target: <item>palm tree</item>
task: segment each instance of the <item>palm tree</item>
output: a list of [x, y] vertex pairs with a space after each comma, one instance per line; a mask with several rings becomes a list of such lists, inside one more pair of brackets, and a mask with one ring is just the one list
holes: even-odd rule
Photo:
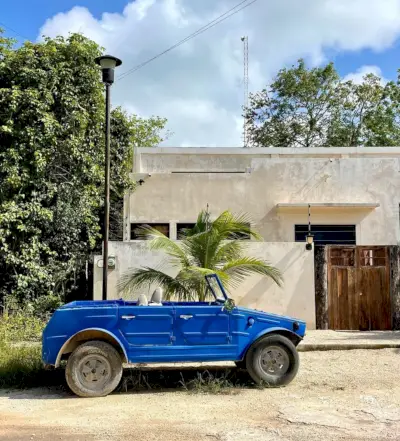
[[193, 228], [185, 230], [180, 241], [173, 241], [157, 230], [148, 226], [141, 227], [141, 235], [150, 240], [150, 249], [155, 250], [162, 250], [168, 255], [168, 264], [179, 270], [174, 278], [162, 271], [163, 265], [158, 268], [144, 267], [131, 269], [122, 275], [118, 288], [120, 292], [128, 293], [151, 284], [156, 284], [164, 289], [166, 300], [175, 297], [181, 300], [194, 300], [203, 301], [209, 296], [204, 276], [208, 274], [216, 273], [227, 289], [235, 288], [248, 276], [252, 274], [260, 274], [270, 278], [281, 287], [282, 277], [280, 271], [263, 260], [245, 255], [246, 242], [240, 239], [245, 235], [256, 240], [261, 240], [261, 236], [250, 227], [250, 218], [246, 215], [235, 215], [229, 211], [225, 211], [213, 221], [210, 221], [208, 211], [204, 210], [199, 215], [196, 223]]

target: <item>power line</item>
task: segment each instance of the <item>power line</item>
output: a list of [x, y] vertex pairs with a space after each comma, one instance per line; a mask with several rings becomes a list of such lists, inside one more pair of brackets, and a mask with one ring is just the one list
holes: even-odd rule
[[119, 80], [121, 80], [130, 74], [135, 72], [156, 59], [176, 48], [195, 37], [210, 29], [215, 26], [256, 2], [259, 0], [254, 0], [235, 11], [234, 10], [245, 3], [246, 3], [250, 0], [245, 0], [243, 1], [221, 15], [185, 38], [162, 52], [122, 74]]
[[248, 4], [249, 0], [244, 0], [229, 10], [219, 16], [194, 32], [167, 49], [144, 62], [136, 66], [124, 73], [119, 77], [118, 81], [135, 72], [156, 59], [178, 47], [188, 41], [217, 25], [234, 15], [253, 4], [259, 0], [253, 0]]
[[0, 22], [0, 26], [5, 28], [9, 30], [15, 34], [26, 40], [30, 40], [31, 39], [21, 34], [14, 29], [2, 22]]

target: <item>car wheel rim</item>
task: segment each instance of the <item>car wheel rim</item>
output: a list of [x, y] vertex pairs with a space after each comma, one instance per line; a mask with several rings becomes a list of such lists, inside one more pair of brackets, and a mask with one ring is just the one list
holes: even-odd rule
[[108, 360], [104, 357], [100, 355], [90, 355], [83, 358], [80, 362], [78, 368], [78, 373], [80, 381], [86, 388], [93, 390], [97, 390], [103, 388], [107, 384], [111, 377], [111, 366]]
[[259, 360], [261, 368], [266, 374], [279, 377], [285, 374], [288, 370], [290, 365], [290, 361], [289, 357], [287, 353], [283, 348], [276, 346], [268, 346], [261, 352]]

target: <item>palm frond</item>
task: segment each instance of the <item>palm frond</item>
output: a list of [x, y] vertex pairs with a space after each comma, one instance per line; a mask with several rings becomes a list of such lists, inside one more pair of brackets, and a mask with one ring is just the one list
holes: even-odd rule
[[261, 240], [262, 238], [258, 232], [251, 228], [251, 226], [253, 223], [252, 218], [248, 214], [244, 213], [234, 214], [228, 210], [225, 211], [213, 222], [212, 227], [218, 230], [220, 234], [224, 236], [227, 239], [235, 239], [239, 238], [244, 235], [247, 235], [255, 240]]
[[229, 284], [236, 287], [247, 277], [252, 274], [259, 274], [270, 278], [279, 286], [283, 286], [283, 278], [279, 269], [270, 265], [265, 261], [261, 259], [250, 257], [242, 257], [242, 258], [228, 262], [225, 266], [220, 269], [220, 271], [226, 273], [229, 277]]
[[150, 226], [146, 225], [138, 228], [138, 236], [145, 238], [149, 241], [149, 248], [152, 250], [161, 250], [166, 252], [170, 256], [182, 262], [182, 265], [190, 265], [191, 263], [189, 259], [190, 255], [185, 248], [185, 243], [180, 243], [172, 240], [165, 235], [161, 232]]
[[216, 252], [214, 259], [215, 265], [217, 266], [223, 263], [239, 259], [243, 255], [243, 251], [245, 244], [241, 241], [236, 240], [230, 241], [222, 242]]
[[190, 254], [194, 259], [197, 266], [204, 268], [212, 268], [214, 263], [213, 257], [214, 257], [223, 239], [219, 232], [211, 228], [211, 229], [205, 232], [199, 233], [188, 238], [184, 241]]
[[152, 284], [156, 284], [165, 290], [166, 297], [175, 294], [180, 297], [184, 297], [188, 295], [188, 291], [187, 287], [175, 278], [165, 273], [160, 270], [148, 267], [142, 267], [133, 269], [126, 272], [122, 275], [120, 281], [117, 286], [120, 293], [132, 293], [141, 288], [148, 287]]
[[207, 231], [208, 219], [209, 214], [208, 214], [206, 210], [202, 210], [199, 214], [196, 221], [195, 225], [191, 228], [190, 228], [183, 230], [183, 236], [186, 237], [190, 237], [200, 233], [203, 233]]

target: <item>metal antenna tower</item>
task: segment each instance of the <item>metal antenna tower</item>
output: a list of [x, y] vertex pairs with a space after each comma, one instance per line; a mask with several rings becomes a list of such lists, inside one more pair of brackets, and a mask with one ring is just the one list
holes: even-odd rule
[[[246, 110], [248, 106], [249, 102], [249, 71], [248, 69], [249, 59], [248, 36], [242, 36], [241, 41], [243, 42], [244, 66], [244, 78], [243, 82], [244, 88], [244, 110]], [[246, 119], [244, 116], [243, 135], [243, 143], [244, 147], [248, 147], [249, 140], [247, 124], [246, 123]]]

